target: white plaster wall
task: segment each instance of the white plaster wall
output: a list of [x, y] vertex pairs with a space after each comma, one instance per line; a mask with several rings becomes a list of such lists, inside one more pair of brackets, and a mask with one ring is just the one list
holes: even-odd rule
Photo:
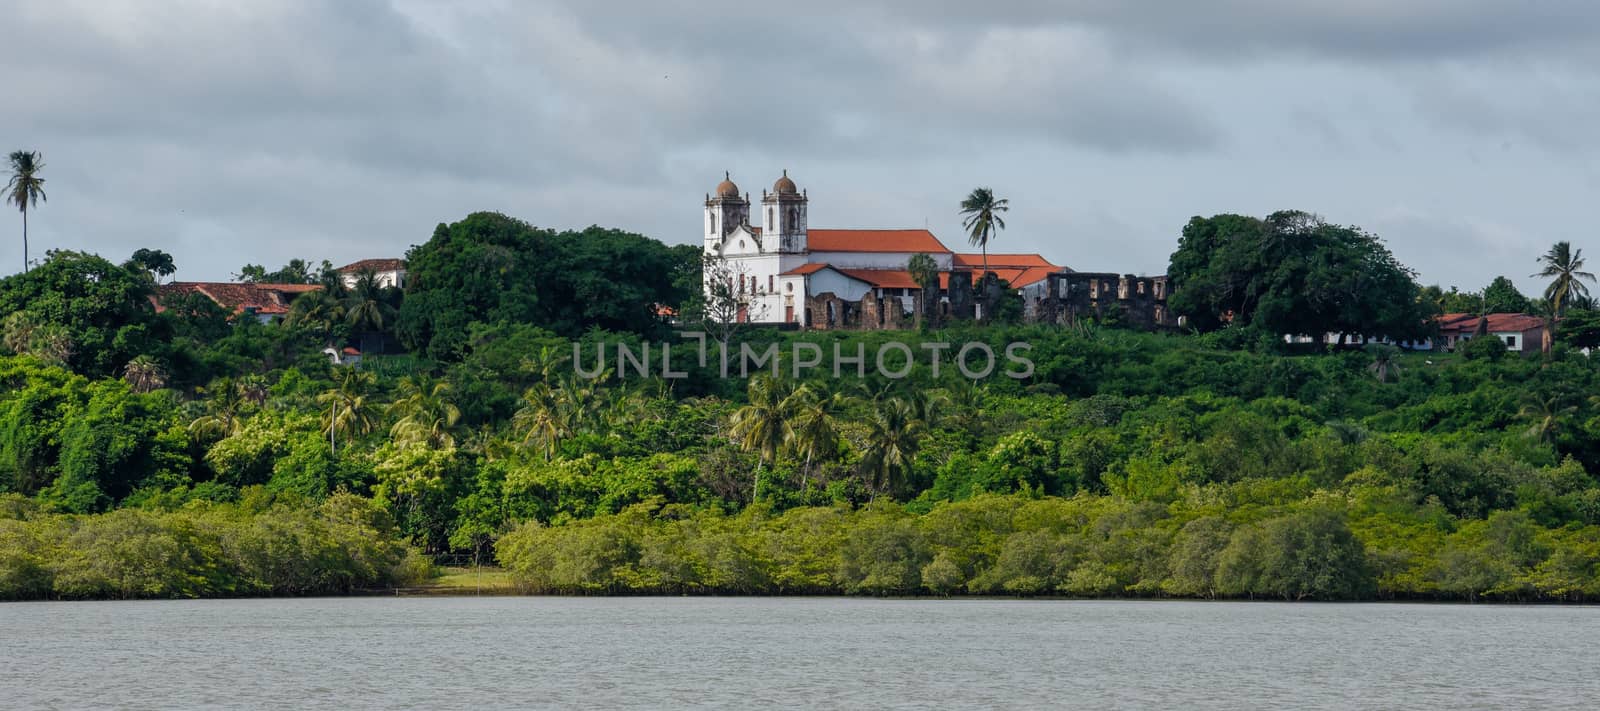
[[842, 299], [849, 301], [859, 300], [869, 292], [871, 286], [865, 282], [851, 278], [832, 270], [825, 269], [809, 275], [808, 295], [813, 296], [830, 292]]
[[[379, 285], [385, 287], [404, 287], [403, 276], [404, 272], [392, 270], [374, 272]], [[361, 276], [359, 272], [341, 274], [341, 280], [347, 288], [353, 288]]]
[[[905, 270], [913, 253], [887, 252], [824, 252], [812, 251], [810, 255], [810, 261], [814, 263], [820, 262], [843, 268], [865, 268]], [[930, 254], [938, 265], [940, 271], [950, 271], [953, 258], [951, 254]]]

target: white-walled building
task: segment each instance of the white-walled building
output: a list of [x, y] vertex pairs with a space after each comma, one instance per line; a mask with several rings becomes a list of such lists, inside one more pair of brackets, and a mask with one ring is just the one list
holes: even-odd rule
[[354, 287], [363, 273], [369, 271], [373, 272], [380, 286], [386, 287], [405, 288], [406, 267], [402, 259], [383, 258], [361, 260], [336, 269], [346, 288]]
[[[814, 325], [808, 322], [808, 299], [829, 294], [844, 302], [856, 302], [869, 295], [898, 302], [906, 313], [912, 311], [918, 287], [908, 270], [908, 261], [916, 254], [929, 254], [940, 271], [940, 289], [946, 289], [951, 272], [970, 272], [974, 282], [981, 277], [983, 258], [980, 254], [955, 254], [927, 229], [810, 229], [808, 220], [809, 198], [785, 172], [755, 205], [727, 176], [704, 202], [704, 250], [721, 261], [720, 273], [708, 269], [704, 288], [709, 296], [713, 279], [727, 279], [730, 292], [740, 301], [738, 321], [754, 323], [791, 323], [801, 327]], [[1034, 254], [989, 254], [989, 270], [1023, 293], [1043, 288], [1049, 274], [1070, 271]]]

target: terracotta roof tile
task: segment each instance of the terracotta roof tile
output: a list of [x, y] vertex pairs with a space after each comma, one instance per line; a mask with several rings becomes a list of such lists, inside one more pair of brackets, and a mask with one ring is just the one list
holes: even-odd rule
[[[1042, 267], [1059, 270], [1059, 267], [1038, 254], [998, 254], [990, 253], [988, 257], [988, 263], [991, 269], [999, 267], [1023, 268], [1034, 267]], [[954, 265], [958, 267], [968, 267], [980, 270], [985, 262], [982, 254], [955, 253], [953, 257]]]
[[323, 289], [319, 284], [264, 284], [209, 282], [174, 282], [158, 287], [158, 296], [163, 297], [197, 293], [205, 296], [225, 309], [237, 313], [247, 311], [263, 314], [275, 315], [287, 313], [289, 305], [299, 294]]
[[808, 275], [831, 267], [826, 263], [809, 263], [784, 272], [780, 275]]
[[[1544, 320], [1537, 316], [1518, 313], [1487, 313], [1487, 331], [1492, 332], [1523, 332], [1544, 327]], [[1451, 313], [1442, 315], [1437, 320], [1442, 333], [1469, 334], [1476, 331], [1479, 320], [1479, 314]]]
[[905, 270], [877, 269], [836, 269], [841, 273], [880, 288], [919, 288], [909, 271]]
[[952, 253], [927, 229], [875, 230], [839, 229], [813, 229], [808, 231], [808, 246], [812, 252], [891, 252], [945, 254]]
[[378, 258], [376, 259], [365, 259], [340, 267], [336, 271], [340, 273], [351, 273], [369, 270], [377, 272], [405, 270], [404, 260], [391, 258]]

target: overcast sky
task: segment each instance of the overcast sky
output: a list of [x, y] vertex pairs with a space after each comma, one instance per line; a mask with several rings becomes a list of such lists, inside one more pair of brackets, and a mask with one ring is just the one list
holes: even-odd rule
[[[1161, 273], [1189, 216], [1301, 209], [1376, 232], [1426, 282], [1476, 289], [1503, 272], [1534, 293], [1535, 258], [1553, 241], [1568, 240], [1600, 257], [1600, 232], [1589, 208], [1600, 199], [1600, 4], [1591, 0], [990, 0], [747, 2], [512, 2], [0, 0], [6, 50], [0, 53], [0, 148], [42, 151], [49, 199], [32, 217], [31, 247], [88, 249], [119, 260], [141, 246], [171, 251], [185, 280], [225, 279], [242, 264], [400, 256], [435, 228], [477, 210], [497, 210], [545, 227], [619, 226], [676, 244], [700, 240], [701, 201], [728, 169], [742, 189], [758, 196], [785, 169], [810, 194], [813, 227], [929, 227], [953, 248], [961, 244], [957, 203], [973, 186], [989, 186], [1013, 204], [995, 251], [1036, 251], [1077, 270]], [[0, 272], [21, 269], [20, 218], [0, 218]]]

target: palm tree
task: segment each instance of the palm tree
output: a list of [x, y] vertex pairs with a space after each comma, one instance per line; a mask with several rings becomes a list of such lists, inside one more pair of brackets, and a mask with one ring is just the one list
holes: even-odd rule
[[30, 207], [36, 207], [38, 202], [48, 201], [42, 186], [45, 181], [38, 173], [44, 168], [41, 155], [36, 151], [13, 151], [9, 156], [11, 175], [5, 190], [6, 201], [17, 206], [22, 214], [23, 226], [24, 272], [28, 271], [28, 211]]
[[969, 231], [970, 244], [982, 247], [984, 276], [988, 275], [987, 246], [997, 231], [1006, 227], [1000, 214], [1008, 211], [1008, 199], [996, 199], [991, 189], [986, 187], [975, 188], [961, 203], [961, 214], [964, 215], [963, 227]]
[[1596, 278], [1594, 274], [1582, 270], [1585, 261], [1581, 249], [1572, 249], [1570, 242], [1562, 241], [1555, 244], [1539, 260], [1544, 268], [1533, 277], [1553, 279], [1544, 294], [1544, 298], [1550, 302], [1558, 318], [1564, 313], [1569, 299], [1586, 297], [1588, 293], [1587, 287], [1581, 282], [1585, 280], [1593, 282]]
[[839, 441], [837, 418], [847, 400], [839, 393], [825, 394], [808, 385], [801, 385], [784, 401], [784, 409], [790, 413], [792, 424], [789, 433], [789, 446], [796, 455], [805, 458], [802, 473], [802, 485], [808, 489], [809, 477], [814, 459], [831, 457], [837, 450]]
[[1574, 405], [1566, 405], [1563, 397], [1559, 396], [1540, 397], [1529, 393], [1524, 399], [1524, 403], [1518, 415], [1529, 419], [1532, 423], [1524, 435], [1529, 438], [1544, 442], [1550, 442], [1558, 433], [1564, 420], [1576, 414], [1578, 408]]
[[752, 502], [757, 498], [763, 469], [771, 467], [784, 444], [791, 438], [789, 415], [786, 405], [788, 392], [783, 383], [764, 376], [753, 378], [747, 388], [749, 404], [736, 410], [730, 418], [729, 434], [742, 449], [758, 453], [760, 460], [753, 483]]
[[384, 286], [379, 282], [375, 272], [368, 270], [361, 273], [352, 287], [346, 300], [346, 310], [348, 322], [356, 334], [383, 332], [392, 318], [393, 308], [384, 300]]
[[343, 304], [326, 290], [320, 291], [307, 291], [290, 302], [290, 311], [283, 319], [283, 325], [308, 331], [332, 346], [338, 337], [340, 326], [348, 319]]
[[200, 393], [206, 396], [204, 403], [204, 413], [194, 419], [188, 427], [189, 434], [196, 439], [221, 439], [237, 433], [243, 428], [243, 414], [248, 404], [241, 387], [232, 378], [225, 377], [214, 380], [210, 385], [198, 389]]
[[403, 445], [420, 444], [435, 448], [450, 448], [455, 446], [455, 432], [460, 416], [459, 408], [450, 400], [452, 389], [449, 383], [419, 375], [403, 378], [400, 384], [400, 397], [388, 407], [388, 412], [397, 419], [391, 429], [391, 437]]
[[149, 355], [139, 355], [128, 362], [124, 367], [124, 379], [135, 393], [146, 393], [163, 388], [167, 383], [167, 375], [159, 363]]
[[1398, 361], [1399, 349], [1391, 345], [1379, 343], [1373, 343], [1367, 345], [1366, 350], [1374, 359], [1372, 363], [1368, 365], [1368, 370], [1374, 374], [1381, 383], [1386, 383], [1390, 374], [1398, 374], [1402, 369]]
[[904, 482], [911, 470], [913, 461], [920, 447], [920, 439], [925, 430], [924, 423], [915, 418], [915, 407], [901, 398], [891, 398], [880, 406], [870, 426], [861, 462], [864, 476], [875, 493], [892, 492]]
[[526, 390], [523, 395], [524, 406], [516, 412], [513, 418], [513, 426], [524, 434], [522, 444], [538, 443], [546, 461], [551, 459], [554, 449], [562, 439], [572, 434], [567, 426], [568, 419], [563, 415], [564, 404], [561, 390], [540, 382]]
[[329, 433], [330, 451], [336, 452], [337, 435], [342, 432], [348, 436], [352, 435], [359, 436], [368, 434], [376, 428], [378, 417], [369, 394], [376, 381], [372, 373], [344, 367], [336, 372], [337, 384], [335, 388], [322, 393], [317, 397], [318, 402], [328, 405], [329, 409], [323, 420], [323, 430]]
[[919, 329], [924, 313], [934, 314], [938, 311], [930, 305], [930, 298], [937, 298], [938, 290], [938, 277], [939, 273], [937, 263], [930, 255], [923, 253], [918, 253], [909, 258], [907, 268], [913, 280], [918, 286], [921, 292], [921, 302], [916, 314], [916, 319]]
[[569, 358], [564, 350], [550, 345], [544, 345], [534, 354], [523, 358], [520, 364], [523, 371], [537, 376], [540, 381], [547, 383], [554, 380], [559, 370]]

